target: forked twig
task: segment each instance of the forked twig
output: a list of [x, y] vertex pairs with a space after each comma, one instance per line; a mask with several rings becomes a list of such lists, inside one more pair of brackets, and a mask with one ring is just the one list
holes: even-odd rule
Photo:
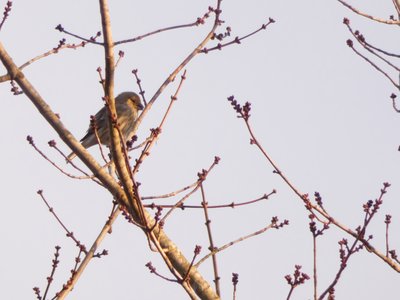
[[206, 179], [211, 170], [218, 164], [220, 159], [219, 157], [215, 157], [213, 162], [209, 168], [208, 170], [202, 170], [202, 172], [199, 172], [198, 175], [199, 178], [197, 184], [193, 190], [186, 195], [173, 206], [165, 215], [162, 219], [161, 221], [165, 223], [166, 218], [177, 208], [179, 208], [184, 201], [189, 198], [190, 194], [191, 195], [199, 189], [201, 185]]
[[224, 43], [220, 43], [216, 46], [209, 48], [204, 48], [200, 51], [207, 54], [209, 52], [216, 50], [220, 50], [225, 47], [234, 44], [240, 44], [241, 42], [242, 41], [256, 34], [261, 31], [266, 29], [270, 24], [275, 23], [275, 20], [271, 18], [269, 18], [268, 22], [264, 24], [261, 25], [261, 27], [246, 35], [242, 37], [236, 37], [231, 41]]
[[289, 221], [285, 220], [283, 221], [285, 222], [278, 223], [279, 221], [277, 217], [273, 217], [271, 223], [265, 227], [257, 231], [247, 235], [239, 238], [224, 245], [220, 247], [216, 248], [215, 248], [196, 263], [195, 266], [197, 268], [206, 260], [213, 255], [226, 249], [238, 243], [250, 238], [261, 234], [272, 228], [278, 229], [289, 224]]
[[[250, 142], [251, 144], [255, 144], [267, 160], [274, 168], [274, 172], [280, 176], [292, 190], [305, 204], [307, 210], [317, 218], [318, 218], [317, 213], [324, 217], [327, 221], [322, 223], [326, 224], [329, 223], [333, 224], [350, 235], [358, 239], [368, 250], [376, 255], [388, 264], [393, 269], [400, 273], [400, 265], [373, 247], [369, 242], [369, 241], [362, 237], [356, 232], [342, 224], [334, 218], [321, 206], [312, 204], [307, 195], [300, 192], [280, 170], [275, 162], [271, 158], [256, 139], [249, 122], [251, 104], [247, 102], [243, 107], [232, 96], [227, 98], [240, 118], [243, 119], [251, 137]], [[391, 185], [388, 183], [384, 183], [384, 187]]]
[[[101, 186], [103, 186], [103, 184], [99, 181], [98, 181], [94, 175], [90, 175], [74, 165], [76, 169], [77, 169], [85, 175], [86, 176], [76, 176], [69, 173], [65, 171], [59, 166], [44, 154], [36, 145], [32, 137], [32, 136], [27, 135], [27, 140], [29, 143], [35, 150], [37, 152], [47, 161], [63, 174], [71, 178], [76, 179], [90, 179]], [[54, 141], [53, 140], [49, 142], [50, 147], [54, 148], [66, 158], [64, 154], [61, 152], [59, 150], [56, 146]]]
[[173, 105], [178, 98], [177, 98], [182, 86], [184, 81], [186, 78], [186, 70], [185, 70], [182, 75], [178, 86], [174, 94], [171, 98], [169, 105], [159, 125], [156, 129], [152, 129], [151, 132], [150, 137], [146, 139], [147, 141], [142, 151], [140, 156], [139, 157], [136, 161], [136, 163], [131, 173], [134, 174], [138, 171], [140, 166], [148, 155], [150, 150], [154, 144], [158, 139], [162, 131], [162, 129], [171, 110]]

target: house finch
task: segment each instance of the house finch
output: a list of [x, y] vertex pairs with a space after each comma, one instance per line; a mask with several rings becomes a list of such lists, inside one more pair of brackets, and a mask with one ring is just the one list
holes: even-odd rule
[[[133, 92], [124, 92], [115, 97], [115, 103], [119, 128], [122, 134], [122, 138], [124, 142], [130, 139], [134, 133], [133, 130], [138, 115], [138, 111], [143, 109], [139, 96]], [[95, 122], [97, 130], [97, 134], [101, 144], [108, 146], [110, 146], [110, 137], [106, 111], [107, 107], [104, 107], [95, 114]], [[89, 126], [86, 134], [80, 141], [83, 147], [88, 148], [99, 143], [98, 142], [93, 126]], [[73, 152], [67, 156], [68, 160], [71, 160], [77, 155]]]

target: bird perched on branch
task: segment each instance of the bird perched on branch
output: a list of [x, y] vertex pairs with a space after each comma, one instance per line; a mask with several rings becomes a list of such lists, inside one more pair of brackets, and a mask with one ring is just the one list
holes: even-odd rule
[[[138, 111], [144, 108], [138, 95], [133, 92], [124, 92], [115, 97], [115, 104], [117, 115], [117, 121], [120, 131], [122, 134], [124, 142], [128, 140], [132, 137], [135, 123], [138, 116]], [[98, 111], [94, 117], [95, 126], [90, 126], [85, 136], [80, 141], [83, 147], [88, 148], [99, 143], [98, 141], [94, 127], [96, 127], [97, 133], [100, 143], [109, 147], [110, 145], [110, 138], [106, 107], [104, 107]], [[68, 160], [71, 160], [77, 155], [73, 152], [67, 156]]]

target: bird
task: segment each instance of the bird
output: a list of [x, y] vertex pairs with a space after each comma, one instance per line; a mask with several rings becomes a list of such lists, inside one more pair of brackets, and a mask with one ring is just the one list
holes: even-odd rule
[[[118, 95], [115, 99], [115, 104], [117, 115], [117, 121], [124, 142], [130, 139], [134, 133], [135, 123], [138, 117], [138, 111], [143, 110], [144, 106], [142, 104], [139, 96], [135, 92], [126, 91]], [[98, 136], [101, 144], [110, 147], [110, 138], [106, 107], [105, 106], [98, 111], [94, 117]], [[99, 143], [95, 133], [93, 126], [89, 126], [86, 134], [80, 141], [83, 147], [88, 148]], [[76, 155], [73, 151], [67, 157], [67, 161], [71, 161]]]

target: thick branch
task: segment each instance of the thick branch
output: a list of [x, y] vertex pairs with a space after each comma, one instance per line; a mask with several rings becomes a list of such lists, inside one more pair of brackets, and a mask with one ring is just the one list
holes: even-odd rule
[[114, 91], [114, 68], [115, 64], [111, 26], [108, 5], [106, 0], [99, 0], [104, 41], [105, 61], [105, 82], [104, 89], [109, 116], [109, 127], [111, 146], [112, 159], [115, 164], [118, 173], [129, 201], [131, 209], [132, 217], [140, 224], [142, 224], [143, 220], [138, 221], [137, 209], [134, 204], [135, 203], [133, 193], [132, 191], [133, 183], [128, 172], [125, 158], [121, 149], [121, 138], [119, 135], [118, 130], [114, 125], [113, 120], [117, 120], [117, 115], [115, 106]]
[[[12, 79], [16, 81], [23, 91], [36, 107], [40, 113], [54, 129], [58, 133], [60, 137], [79, 157], [83, 162], [104, 185], [118, 202], [129, 208], [129, 204], [127, 196], [118, 184], [97, 162], [66, 128], [49, 106], [14, 63], [0, 41], [0, 59], [7, 70]], [[154, 234], [170, 260], [176, 269], [181, 274], [185, 274], [189, 268], [190, 264], [177, 247], [157, 225], [153, 230]], [[190, 273], [190, 282], [197, 294], [202, 299], [219, 299], [210, 286], [202, 277], [198, 272], [196, 268], [192, 267]], [[145, 216], [150, 227], [153, 226], [155, 222], [149, 214], [145, 210]]]

